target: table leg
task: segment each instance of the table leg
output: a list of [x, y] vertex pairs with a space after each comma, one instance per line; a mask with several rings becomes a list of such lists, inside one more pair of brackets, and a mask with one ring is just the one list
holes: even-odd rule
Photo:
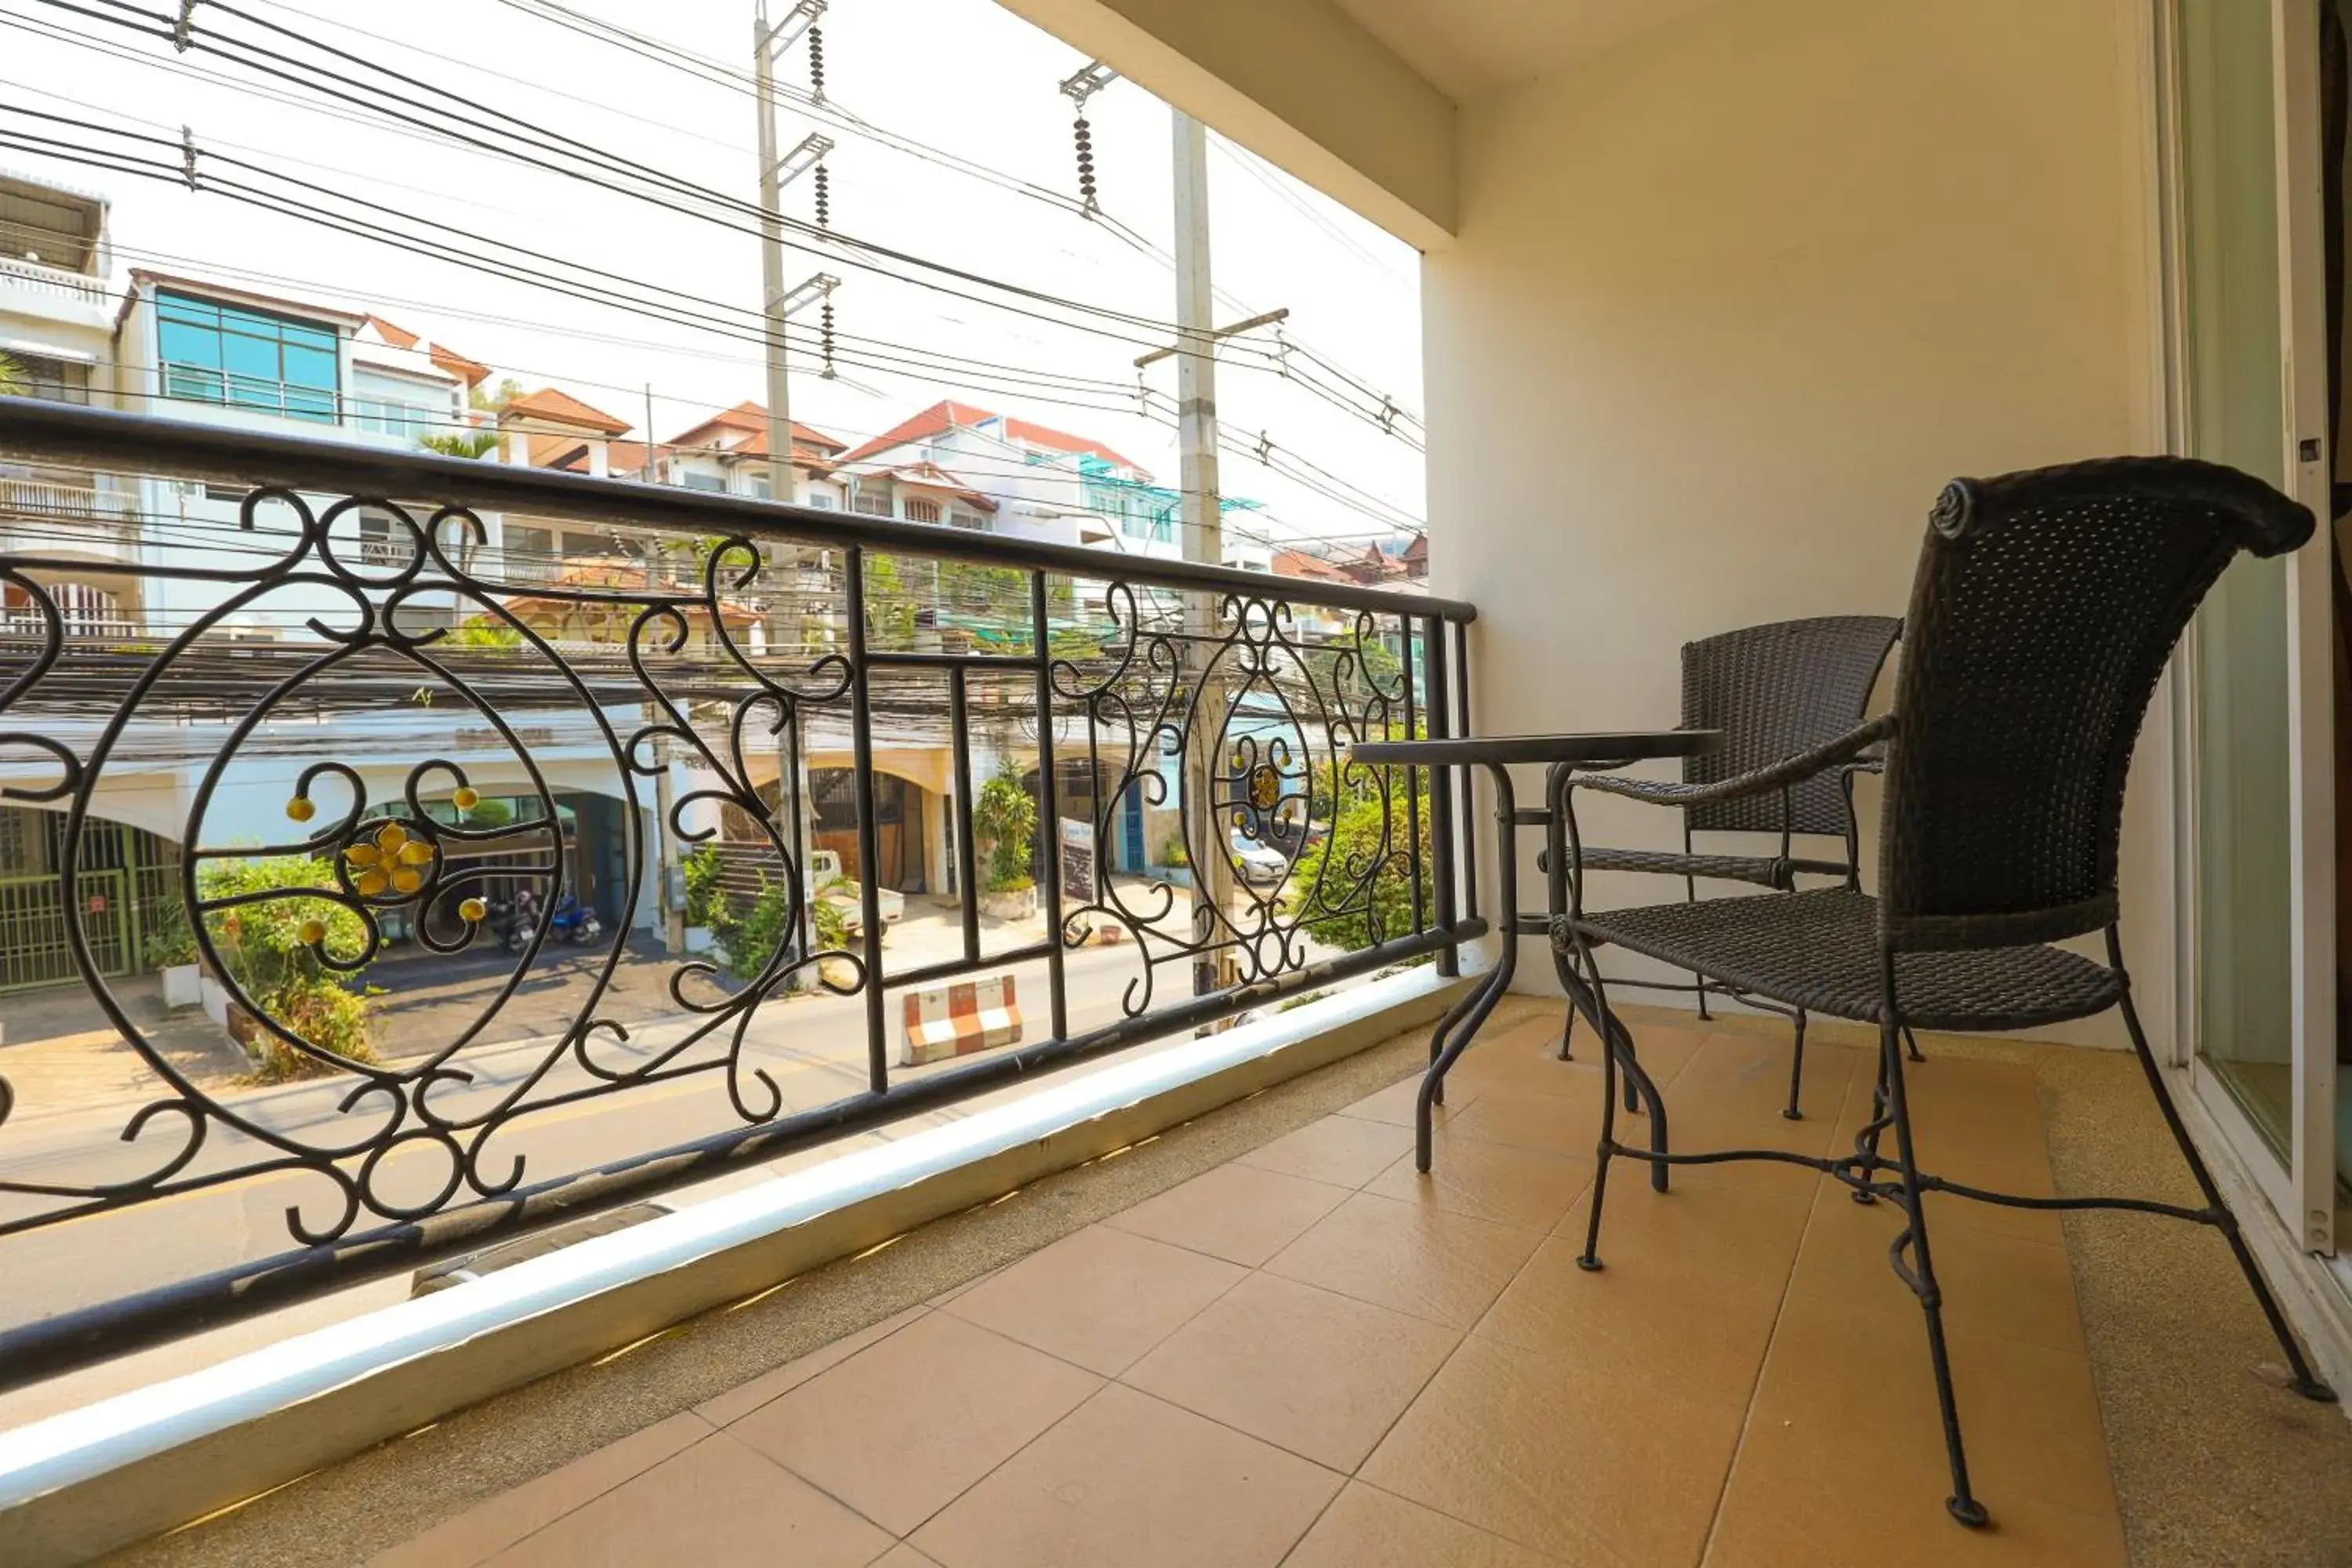
[[1416, 1169], [1427, 1173], [1432, 1163], [1433, 1107], [1442, 1101], [1444, 1077], [1473, 1039], [1508, 986], [1516, 970], [1517, 942], [1516, 815], [1514, 793], [1507, 769], [1499, 764], [1487, 764], [1498, 802], [1497, 928], [1502, 933], [1501, 952], [1495, 967], [1443, 1019], [1432, 1037], [1432, 1063], [1422, 1082], [1416, 1100]]

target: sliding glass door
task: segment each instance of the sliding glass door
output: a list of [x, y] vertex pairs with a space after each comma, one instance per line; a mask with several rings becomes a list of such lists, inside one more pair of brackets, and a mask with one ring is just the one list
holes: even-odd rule
[[[2333, 1250], [2334, 1115], [2333, 795], [2326, 550], [2317, 546], [2289, 559], [2233, 563], [2200, 613], [2180, 664], [2186, 861], [2182, 957], [2191, 973], [2183, 1020], [2196, 1088], [2308, 1247]], [[2188, 452], [2258, 475], [2326, 512], [2326, 379], [2318, 201], [2317, 0], [2173, 0], [2169, 38], [2180, 436]]]

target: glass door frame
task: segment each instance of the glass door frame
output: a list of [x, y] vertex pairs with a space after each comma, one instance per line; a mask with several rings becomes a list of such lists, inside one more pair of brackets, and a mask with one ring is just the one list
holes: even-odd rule
[[[2336, 1252], [2336, 858], [2331, 586], [2332, 555], [2323, 538], [2289, 558], [2286, 584], [2293, 1088], [2290, 1148], [2284, 1164], [2199, 1052], [2200, 844], [2196, 769], [2200, 736], [2196, 624], [2176, 654], [2170, 679], [2175, 975], [2173, 1066], [2185, 1071], [2194, 1094], [2307, 1253]], [[2331, 513], [2334, 432], [2327, 428], [2327, 344], [2318, 44], [2320, 0], [2270, 0], [2281, 313], [2282, 411], [2286, 447], [2280, 459], [2291, 492], [2327, 525]], [[2193, 451], [2194, 416], [2188, 384], [2186, 263], [2176, 0], [2153, 0], [2167, 440], [2174, 452]]]

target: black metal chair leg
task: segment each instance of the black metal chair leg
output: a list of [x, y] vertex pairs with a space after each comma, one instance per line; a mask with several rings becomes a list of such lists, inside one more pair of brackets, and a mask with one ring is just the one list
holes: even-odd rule
[[1577, 1015], [1576, 1007], [1571, 1003], [1564, 1008], [1564, 1016], [1557, 1058], [1562, 1061], [1572, 1061], [1571, 1043]]
[[1614, 1150], [1614, 1121], [1617, 1111], [1617, 1053], [1609, 1034], [1606, 1013], [1596, 1029], [1603, 1035], [1603, 1117], [1598, 1142], [1596, 1172], [1591, 1193], [1585, 1248], [1576, 1260], [1579, 1268], [1588, 1272], [1598, 1271], [1604, 1266], [1597, 1254], [1607, 1181]]
[[[1881, 1136], [1887, 1123], [1887, 1075], [1885, 1059], [1882, 1051], [1874, 1089], [1870, 1119], [1855, 1138], [1855, 1151], [1860, 1165], [1859, 1173], [1865, 1183], [1875, 1180]], [[1850, 1192], [1851, 1200], [1859, 1205], [1872, 1205], [1877, 1201], [1875, 1193], [1858, 1186]]]
[[1698, 982], [1697, 997], [1697, 1016], [1701, 1021], [1712, 1021], [1712, 1016], [1707, 1009], [1707, 1000], [1708, 989], [1705, 983], [1705, 977], [1695, 973], [1694, 979]]
[[1925, 1058], [1911, 1027], [1906, 1023], [1902, 1029], [1903, 1037], [1906, 1045], [1909, 1059], [1914, 1062], [1924, 1062]]
[[2243, 1238], [2235, 1217], [2224, 1203], [2206, 1164], [2189, 1139], [2150, 1050], [2131, 999], [2128, 976], [2124, 969], [2117, 933], [2112, 926], [2107, 932], [2110, 967], [2126, 982], [2120, 1004], [2126, 1028], [2153, 1095], [2179, 1151], [2189, 1168], [2209, 1209], [2220, 1216], [2215, 1223], [2226, 1239], [2289, 1365], [2294, 1392], [2317, 1403], [2336, 1403], [2337, 1394], [2316, 1376]]
[[[1942, 1318], [1940, 1291], [1933, 1269], [1913, 1133], [1906, 1096], [1898, 1022], [1892, 1013], [1892, 960], [1887, 963], [1888, 1015], [1882, 1026], [1882, 1057], [1886, 1064], [1889, 1109], [1895, 1133], [1906, 1228], [1891, 1251], [1892, 1265], [1919, 1299], [1924, 1312], [1953, 1487], [1946, 1505], [1955, 1521], [1971, 1528], [1982, 1528], [1990, 1516], [1970, 1488]], [[1916, 1260], [1916, 1270], [1906, 1269], [1901, 1258], [1906, 1239]]]
[[1790, 1076], [1788, 1103], [1782, 1112], [1784, 1119], [1798, 1121], [1803, 1119], [1801, 1099], [1803, 1068], [1803, 1053], [1807, 1017], [1805, 1011], [1800, 1007], [1795, 1015]]

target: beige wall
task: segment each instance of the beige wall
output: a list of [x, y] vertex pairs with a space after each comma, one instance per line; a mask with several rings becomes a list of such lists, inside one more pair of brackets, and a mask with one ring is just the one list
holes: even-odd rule
[[[1637, 37], [1565, 73], [1461, 113], [1458, 240], [1425, 259], [1425, 350], [1433, 587], [1476, 602], [1476, 722], [1489, 732], [1673, 721], [1681, 642], [1736, 625], [1818, 613], [1902, 612], [1927, 510], [1946, 479], [2159, 446], [2138, 9], [2132, 0], [1738, 0]], [[2126, 927], [2151, 1011], [2169, 987], [2161, 748], [2143, 745], [2127, 837]], [[1605, 839], [1669, 841], [1671, 817], [1595, 806]], [[1531, 944], [1521, 973], [1548, 969]], [[1655, 898], [1655, 879], [1620, 891]]]

